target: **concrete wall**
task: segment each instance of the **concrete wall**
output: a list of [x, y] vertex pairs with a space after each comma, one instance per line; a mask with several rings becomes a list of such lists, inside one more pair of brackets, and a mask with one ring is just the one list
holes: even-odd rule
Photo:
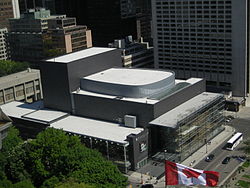
[[73, 91], [80, 87], [80, 78], [86, 76], [105, 70], [114, 67], [121, 67], [122, 65], [121, 55], [119, 50], [114, 50], [88, 57], [80, 60], [69, 63], [68, 64], [68, 75], [70, 86], [70, 91]]
[[247, 90], [247, 80], [250, 80], [247, 76], [247, 62], [247, 49], [247, 15], [247, 0], [233, 0], [232, 3], [232, 57], [232, 88], [233, 96], [242, 96], [242, 97], [246, 96]]
[[119, 118], [123, 120], [125, 115], [133, 115], [137, 117], [138, 128], [139, 127], [143, 127], [147, 126], [148, 122], [152, 120], [153, 120], [153, 105], [151, 104], [131, 102], [132, 101], [125, 101], [117, 99], [102, 98], [100, 97], [81, 95], [77, 94], [73, 94], [74, 101], [75, 107], [75, 115], [83, 116], [103, 120], [114, 122], [119, 122]]
[[156, 118], [170, 110], [176, 107], [190, 99], [199, 94], [206, 91], [206, 84], [205, 80], [201, 80], [201, 81], [186, 87], [181, 90], [178, 91], [167, 97], [154, 105], [154, 118]]
[[[148, 158], [148, 146], [149, 148], [148, 141], [148, 131], [146, 128], [144, 131], [137, 135], [132, 134], [127, 137], [127, 139], [129, 142], [129, 153], [128, 151], [129, 159], [130, 163], [131, 161], [131, 166], [132, 170], [136, 170], [137, 168], [137, 163], [147, 158]], [[145, 151], [141, 150], [143, 148], [141, 148], [144, 143], [146, 145], [146, 149]]]
[[72, 110], [71, 97], [70, 93], [80, 87], [80, 78], [109, 68], [116, 67], [121, 67], [122, 63], [121, 62], [121, 56], [119, 50], [115, 50], [106, 52], [68, 63], [52, 62], [48, 62], [44, 61], [40, 63], [41, 75], [42, 82], [44, 94], [44, 101], [45, 107], [64, 111], [69, 112]]

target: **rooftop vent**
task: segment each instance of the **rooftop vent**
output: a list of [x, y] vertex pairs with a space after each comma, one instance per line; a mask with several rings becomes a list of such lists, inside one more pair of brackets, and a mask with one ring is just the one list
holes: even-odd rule
[[132, 128], [136, 128], [136, 116], [126, 115], [124, 117], [125, 126], [128, 127]]

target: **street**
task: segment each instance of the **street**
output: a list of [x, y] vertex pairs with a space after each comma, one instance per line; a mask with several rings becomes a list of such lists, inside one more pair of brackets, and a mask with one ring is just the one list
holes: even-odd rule
[[[210, 162], [206, 162], [205, 159], [206, 156], [204, 156], [204, 160], [203, 160], [195, 166], [195, 168], [200, 169], [208, 170], [217, 171], [220, 173], [220, 178], [219, 182], [222, 182], [229, 174], [231, 172], [240, 164], [239, 160], [235, 158], [231, 158], [230, 162], [227, 164], [222, 164], [222, 161], [225, 157], [230, 156], [239, 156], [244, 155], [243, 151], [241, 149], [243, 145], [243, 143], [241, 143], [236, 147], [234, 151], [231, 151], [223, 149], [227, 141], [227, 140], [224, 142], [218, 147], [214, 150], [211, 153], [215, 155], [215, 158]], [[236, 114], [237, 118], [228, 123], [228, 124], [236, 129], [236, 132], [242, 132], [243, 134], [243, 141], [247, 140], [250, 136], [250, 109], [249, 107], [245, 107], [238, 113]]]

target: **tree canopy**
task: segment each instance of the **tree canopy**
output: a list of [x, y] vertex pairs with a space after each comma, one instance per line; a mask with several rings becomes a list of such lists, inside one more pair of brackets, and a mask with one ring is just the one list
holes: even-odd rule
[[18, 62], [7, 60], [0, 60], [0, 77], [3, 76], [4, 76], [14, 73], [22, 71], [28, 68], [29, 66], [30, 65], [26, 62]]
[[[123, 187], [127, 186], [127, 178], [123, 176], [114, 164], [102, 157], [100, 153], [94, 150], [86, 148], [81, 142], [79, 136], [70, 136], [61, 130], [57, 130], [52, 128], [49, 128], [39, 134], [36, 139], [28, 141], [18, 145], [8, 153], [8, 156], [4, 166], [5, 166], [4, 172], [6, 176], [12, 183], [16, 183], [30, 180], [37, 187], [68, 187], [72, 184], [76, 185], [76, 187], [84, 187], [88, 188], [97, 187], [104, 187], [108, 188]], [[73, 178], [74, 181], [65, 181]]]

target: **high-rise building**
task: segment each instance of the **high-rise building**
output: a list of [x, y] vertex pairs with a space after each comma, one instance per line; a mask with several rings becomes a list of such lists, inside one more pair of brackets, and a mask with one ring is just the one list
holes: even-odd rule
[[96, 46], [102, 46], [107, 47], [109, 43], [118, 38], [123, 38], [129, 35], [131, 35], [136, 39], [143, 37], [146, 42], [151, 41], [151, 8], [150, 4], [151, 0], [112, 0], [108, 1], [98, 0], [54, 0], [19, 0], [26, 2], [26, 7], [44, 7], [47, 9], [51, 10], [52, 13], [61, 14], [65, 14], [71, 17], [76, 17], [78, 24], [83, 25], [87, 25], [91, 29], [93, 36], [93, 44]]
[[87, 26], [77, 25], [76, 24], [76, 18], [66, 18], [66, 16], [62, 16], [62, 17], [53, 18], [49, 20], [48, 21], [49, 25], [48, 26], [48, 34], [51, 38], [52, 44], [52, 48], [62, 50], [63, 53], [68, 53], [81, 50], [87, 48], [92, 47], [92, 45], [91, 30], [87, 29]]
[[0, 27], [0, 60], [6, 60], [8, 57], [6, 46], [5, 35], [7, 32], [7, 28], [3, 28], [1, 29]]
[[137, 34], [138, 38], [143, 37], [144, 40], [151, 43], [149, 44], [152, 45], [153, 41], [151, 29], [152, 27], [152, 15], [151, 4], [151, 0], [136, 0], [136, 10], [137, 28]]
[[245, 97], [249, 91], [249, 72], [248, 41], [249, 37], [248, 24], [248, 0], [153, 0], [152, 5], [154, 36], [155, 62], [155, 68], [170, 69], [175, 71], [177, 78], [201, 77], [207, 80], [208, 89], [214, 90], [215, 89], [225, 91], [232, 91], [233, 96], [238, 96]]
[[121, 50], [121, 54], [123, 67], [137, 67], [137, 68], [141, 67], [148, 68], [152, 68], [153, 66], [154, 61], [153, 52], [153, 47], [149, 47], [149, 43], [147, 42], [143, 42], [143, 41], [142, 37], [140, 41], [137, 41], [133, 40], [132, 36], [129, 36], [124, 39], [113, 40], [115, 41], [113, 43], [109, 43], [109, 47], [113, 48], [117, 48]]
[[25, 61], [29, 60], [30, 61], [35, 61], [40, 59], [45, 58], [44, 51], [44, 41], [46, 38], [46, 33], [48, 29], [48, 24], [47, 20], [51, 18], [49, 10], [41, 9], [37, 10], [31, 9], [22, 15], [21, 18], [15, 19], [10, 19], [10, 30], [7, 36], [7, 43], [10, 53], [10, 57], [12, 60]]
[[10, 52], [10, 56], [12, 60], [24, 61], [35, 61], [40, 60], [44, 58], [49, 57], [60, 55], [87, 48], [92, 46], [91, 39], [91, 31], [85, 26], [77, 26], [75, 18], [66, 18], [66, 15], [50, 15], [50, 11], [43, 8], [39, 9], [31, 9], [22, 15], [21, 19], [10, 19], [10, 31], [8, 34], [7, 41], [9, 48]]
[[20, 14], [18, 0], [1, 0], [0, 3], [0, 28], [8, 27], [9, 26], [8, 21], [9, 18], [19, 18], [20, 16]]

